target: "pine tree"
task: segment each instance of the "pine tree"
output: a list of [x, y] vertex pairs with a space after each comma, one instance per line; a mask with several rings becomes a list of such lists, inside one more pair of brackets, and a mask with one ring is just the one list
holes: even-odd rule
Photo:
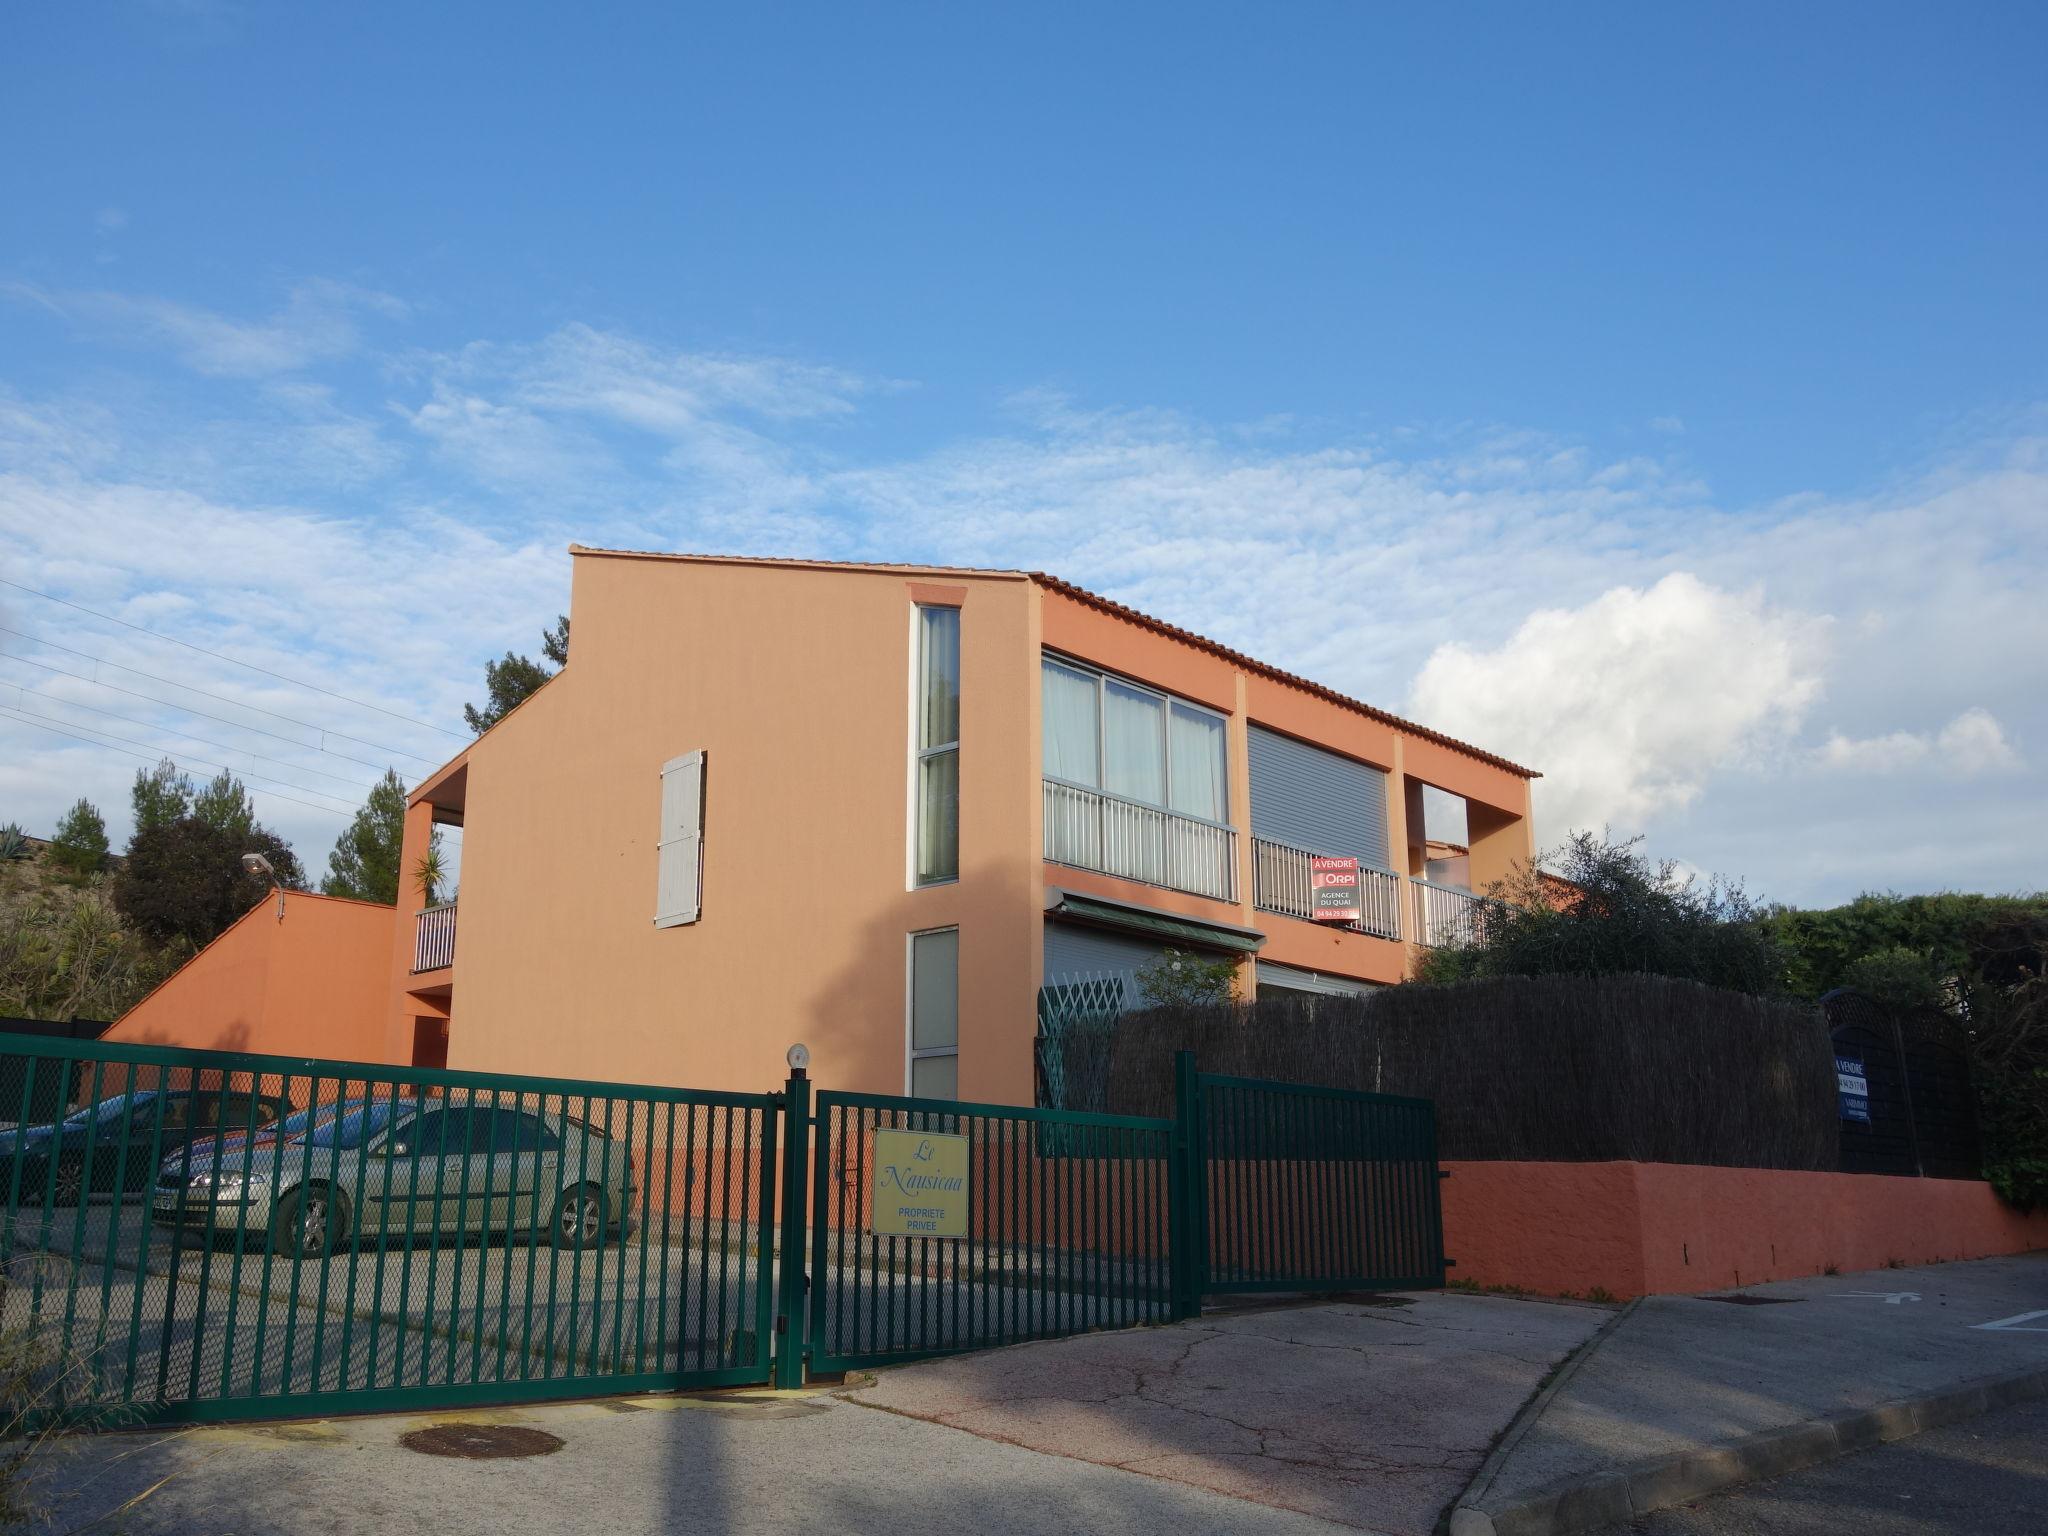
[[[485, 662], [487, 701], [482, 709], [472, 705], [464, 705], [464, 721], [474, 733], [481, 734], [547, 682], [554, 674], [552, 670], [524, 655], [507, 652], [501, 660]], [[543, 630], [542, 654], [558, 668], [567, 664], [570, 622], [566, 615], [560, 615], [555, 626]]]
[[191, 815], [206, 825], [224, 833], [247, 838], [256, 826], [256, 818], [243, 783], [228, 770], [224, 769], [192, 798]]
[[[324, 894], [395, 905], [399, 889], [406, 804], [404, 784], [395, 770], [390, 770], [371, 790], [351, 825], [340, 835], [329, 857], [329, 871], [320, 884]], [[439, 832], [434, 832], [431, 843], [438, 848]]]
[[134, 836], [167, 825], [190, 813], [192, 806], [193, 784], [167, 756], [153, 769], [137, 770], [131, 794]]
[[88, 876], [98, 873], [104, 865], [109, 848], [103, 816], [89, 800], [80, 798], [58, 823], [46, 857], [58, 867], [75, 876]]

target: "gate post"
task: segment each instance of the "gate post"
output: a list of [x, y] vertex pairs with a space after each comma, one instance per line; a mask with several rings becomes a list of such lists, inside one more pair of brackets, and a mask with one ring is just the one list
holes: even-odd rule
[[1207, 1263], [1207, 1182], [1200, 1120], [1201, 1104], [1196, 1055], [1191, 1050], [1179, 1050], [1175, 1058], [1175, 1114], [1169, 1182], [1170, 1271], [1172, 1291], [1171, 1314], [1175, 1321], [1200, 1316]]
[[803, 1386], [807, 1287], [805, 1199], [810, 1162], [809, 1147], [811, 1088], [805, 1064], [809, 1055], [801, 1045], [790, 1049], [791, 1070], [783, 1094], [783, 1119], [780, 1230], [777, 1246], [778, 1282], [772, 1385], [778, 1389], [795, 1389]]

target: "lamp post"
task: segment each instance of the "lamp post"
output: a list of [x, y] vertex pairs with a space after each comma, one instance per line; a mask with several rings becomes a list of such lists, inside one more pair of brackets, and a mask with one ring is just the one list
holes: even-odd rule
[[269, 880], [276, 892], [278, 904], [277, 920], [282, 923], [285, 913], [285, 892], [270, 861], [261, 853], [249, 852], [242, 855], [241, 864], [245, 872], [253, 876]]

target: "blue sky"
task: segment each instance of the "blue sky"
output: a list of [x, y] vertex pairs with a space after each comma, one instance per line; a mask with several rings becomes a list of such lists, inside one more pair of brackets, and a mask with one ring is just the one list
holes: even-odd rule
[[[566, 542], [1041, 566], [1542, 766], [1543, 834], [1602, 821], [1785, 900], [1840, 900], [1865, 887], [2037, 887], [2048, 840], [2048, 627], [2035, 594], [2048, 511], [2048, 14], [2031, 5], [1400, 10], [1389, 7], [283, 7], [171, 2], [12, 10], [0, 55], [0, 175], [0, 575], [419, 718], [458, 724], [484, 656], [533, 640], [566, 598]], [[0, 624], [146, 669], [368, 740], [409, 768], [457, 743], [0, 588]], [[0, 660], [0, 705], [207, 756], [177, 729], [336, 776], [231, 760], [351, 799], [356, 764]], [[134, 760], [0, 715], [0, 815], [42, 830], [82, 790], [114, 809]], [[340, 816], [280, 798], [264, 810], [318, 864]], [[15, 635], [0, 650], [61, 662]]]

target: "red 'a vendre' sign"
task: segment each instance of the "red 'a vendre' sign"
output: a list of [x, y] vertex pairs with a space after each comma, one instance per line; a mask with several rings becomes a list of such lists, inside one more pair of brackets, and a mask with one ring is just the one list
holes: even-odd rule
[[1360, 862], [1356, 857], [1334, 857], [1312, 856], [1310, 862], [1310, 901], [1312, 918], [1317, 921], [1347, 923], [1362, 921]]

